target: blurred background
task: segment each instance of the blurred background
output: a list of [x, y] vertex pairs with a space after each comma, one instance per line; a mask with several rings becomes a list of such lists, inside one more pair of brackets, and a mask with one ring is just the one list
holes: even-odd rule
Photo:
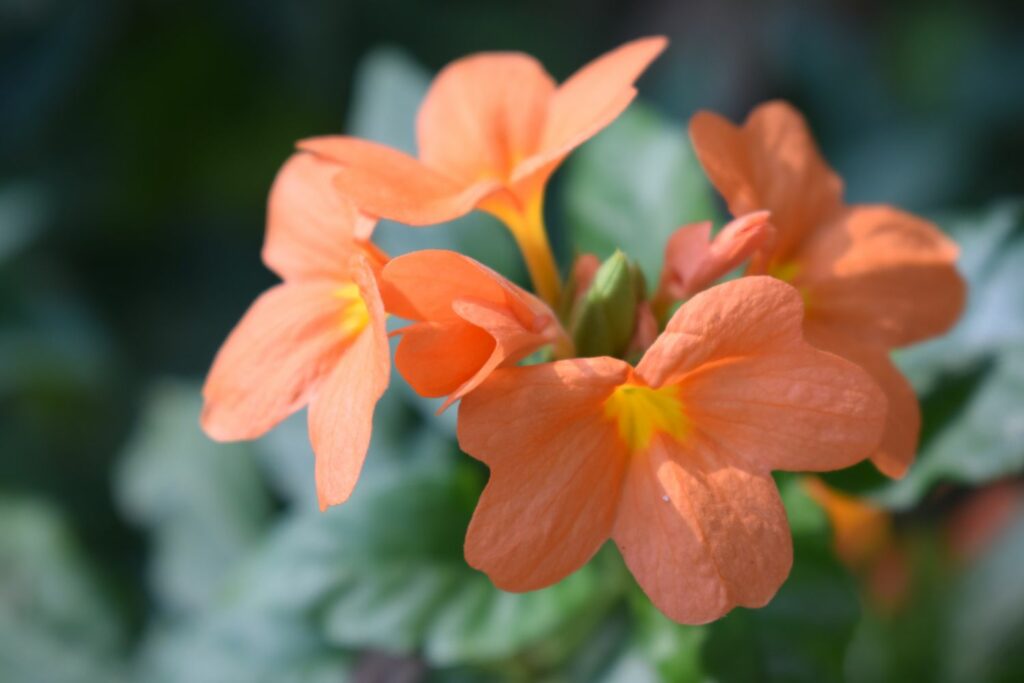
[[[1019, 2], [861, 2], [604, 0], [285, 2], [113, 0], [0, 0], [0, 682], [22, 682], [619, 681], [1020, 681], [1024, 676], [1024, 222], [1024, 10]], [[672, 45], [641, 82], [639, 103], [569, 160], [552, 185], [548, 220], [564, 264], [576, 249], [623, 247], [653, 270], [665, 235], [684, 220], [724, 216], [693, 160], [684, 132], [689, 114], [707, 107], [739, 121], [758, 101], [783, 96], [805, 111], [827, 157], [845, 179], [849, 201], [890, 202], [933, 218], [960, 243], [971, 290], [968, 311], [949, 336], [896, 354], [922, 396], [926, 424], [919, 460], [905, 480], [887, 483], [866, 465], [816, 481], [779, 477], [796, 540], [795, 570], [775, 600], [763, 610], [740, 610], [707, 627], [675, 626], [650, 607], [610, 547], [562, 584], [530, 595], [503, 595], [461, 560], [461, 537], [487, 472], [456, 451], [452, 414], [438, 418], [397, 379], [380, 407], [367, 472], [350, 504], [318, 514], [302, 415], [253, 444], [215, 445], [198, 432], [199, 386], [217, 348], [253, 298], [275, 280], [259, 261], [266, 195], [274, 174], [300, 137], [346, 131], [412, 150], [414, 111], [433, 72], [472, 50], [519, 49], [536, 55], [558, 79], [625, 39], [667, 33]], [[428, 245], [458, 247], [517, 279], [523, 271], [504, 231], [486, 216], [472, 216], [447, 227], [414, 232], [385, 224], [379, 239], [393, 253]]]

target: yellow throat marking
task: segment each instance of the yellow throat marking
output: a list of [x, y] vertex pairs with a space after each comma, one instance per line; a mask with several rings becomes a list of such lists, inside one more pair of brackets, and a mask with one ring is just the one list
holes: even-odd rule
[[794, 286], [800, 294], [804, 303], [806, 309], [810, 303], [810, 299], [807, 287], [803, 286], [798, 282], [802, 274], [801, 267], [797, 262], [790, 261], [775, 264], [768, 268], [767, 274]]
[[334, 297], [342, 302], [339, 324], [346, 337], [354, 336], [363, 330], [369, 322], [370, 316], [367, 306], [356, 283], [350, 282], [341, 286], [334, 291]]
[[635, 384], [622, 384], [604, 402], [604, 411], [607, 418], [616, 420], [619, 435], [632, 451], [639, 451], [646, 448], [657, 433], [665, 433], [678, 441], [684, 437], [687, 430], [687, 423], [679, 396], [679, 386], [668, 386], [657, 389]]

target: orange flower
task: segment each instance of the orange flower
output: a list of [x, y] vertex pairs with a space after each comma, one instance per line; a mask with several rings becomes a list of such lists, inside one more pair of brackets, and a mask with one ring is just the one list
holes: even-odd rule
[[374, 222], [358, 213], [331, 185], [336, 166], [305, 153], [294, 155], [280, 170], [270, 195], [264, 262], [286, 280], [261, 295], [246, 313], [217, 354], [203, 389], [205, 403], [200, 423], [210, 437], [220, 441], [257, 438], [292, 413], [309, 404], [309, 430], [316, 461], [317, 489], [321, 508], [346, 501], [358, 477], [369, 442], [374, 406], [389, 382], [389, 353], [383, 311], [373, 272], [379, 269], [384, 255], [367, 241]]
[[844, 205], [841, 180], [822, 159], [801, 115], [784, 102], [772, 102], [756, 108], [741, 128], [708, 112], [697, 113], [689, 128], [697, 156], [736, 217], [761, 209], [769, 210], [777, 234], [772, 246], [754, 258], [747, 273], [775, 275], [799, 288], [807, 305], [805, 334], [810, 342], [855, 362], [871, 373], [888, 396], [890, 409], [883, 441], [872, 459], [880, 471], [894, 478], [904, 475], [916, 452], [920, 415], [914, 390], [889, 359], [889, 351], [945, 332], [959, 316], [965, 300], [965, 284], [954, 268], [959, 249], [928, 221], [885, 205]]
[[419, 111], [417, 126], [420, 159], [372, 142], [340, 136], [313, 138], [299, 145], [344, 164], [335, 181], [367, 213], [413, 225], [427, 225], [451, 220], [476, 208], [490, 212], [505, 223], [519, 243], [538, 293], [549, 303], [557, 302], [560, 280], [550, 251], [542, 217], [544, 188], [551, 173], [570, 152], [606, 126], [625, 109], [637, 93], [632, 84], [667, 44], [661, 37], [633, 41], [587, 65], [559, 87], [536, 60], [522, 53], [484, 53], [460, 59], [446, 67], [435, 79]]
[[876, 449], [884, 423], [886, 400], [870, 377], [854, 364], [810, 346], [802, 340], [803, 305], [797, 290], [770, 277], [737, 279], [699, 294], [681, 307], [635, 369], [623, 361], [607, 357], [567, 360], [534, 366], [498, 369], [461, 403], [458, 433], [461, 448], [490, 466], [491, 476], [469, 528], [465, 549], [468, 563], [486, 572], [498, 587], [517, 592], [551, 585], [583, 565], [609, 537], [614, 539], [632, 573], [658, 608], [676, 621], [699, 624], [718, 618], [735, 606], [764, 606], [787, 576], [793, 556], [786, 516], [769, 470], [826, 470], [850, 466]]
[[432, 397], [449, 396], [441, 411], [474, 389], [497, 367], [516, 363], [543, 346], [554, 343], [569, 344], [567, 337], [551, 310], [537, 298], [476, 261], [452, 251], [425, 250], [394, 258], [381, 272], [381, 292], [386, 308], [390, 313], [415, 322], [399, 331], [402, 336], [395, 358], [396, 367], [419, 394]]

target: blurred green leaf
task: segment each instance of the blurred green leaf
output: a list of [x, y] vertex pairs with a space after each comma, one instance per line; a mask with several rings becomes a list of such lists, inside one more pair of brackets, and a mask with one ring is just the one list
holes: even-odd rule
[[656, 667], [661, 680], [680, 683], [702, 681], [705, 677], [701, 660], [701, 651], [708, 634], [706, 627], [677, 624], [658, 611], [646, 596], [637, 591], [637, 597], [632, 602], [637, 644], [645, 659]]
[[6, 184], [0, 188], [0, 225], [4, 226], [0, 233], [0, 265], [4, 263], [15, 256], [35, 239], [52, 219], [53, 210], [44, 188], [38, 184], [24, 182], [16, 184]]
[[[942, 634], [947, 627], [951, 582], [948, 552], [932, 529], [923, 526], [899, 529], [895, 546], [889, 550], [898, 553], [905, 573], [905, 583], [899, 592], [882, 599], [872, 588], [873, 577], [864, 577], [868, 607], [847, 652], [844, 668], [849, 683], [873, 683], [877, 681], [933, 681], [942, 679]], [[882, 583], [894, 578], [889, 569], [882, 574]]]
[[122, 680], [121, 661], [122, 633], [117, 617], [110, 610], [110, 596], [101, 590], [81, 556], [65, 524], [52, 509], [40, 503], [27, 500], [0, 498], [0, 680], [10, 683], [106, 683]]
[[486, 577], [467, 566], [462, 555], [463, 537], [479, 486], [473, 470], [462, 468], [453, 471], [436, 463], [408, 467], [397, 476], [362, 483], [350, 501], [321, 515], [299, 516], [280, 529], [236, 587], [240, 594], [255, 596], [264, 609], [284, 613], [302, 612], [319, 614], [327, 640], [345, 648], [370, 648], [395, 653], [422, 651], [434, 665], [447, 666], [504, 659], [527, 649], [540, 659], [564, 656], [558, 643], [592, 627], [615, 595], [619, 573], [604, 571], [597, 561], [552, 588], [524, 594], [509, 594], [494, 588]]
[[666, 242], [675, 229], [689, 222], [716, 219], [710, 186], [693, 153], [682, 121], [669, 121], [652, 109], [635, 103], [610, 126], [578, 151], [569, 162], [565, 186], [565, 200], [568, 223], [574, 246], [580, 252], [594, 252], [603, 260], [619, 248], [639, 263], [649, 283], [656, 284], [662, 268]]
[[704, 654], [705, 671], [713, 678], [725, 681], [843, 681], [843, 658], [859, 618], [859, 603], [856, 590], [851, 578], [835, 559], [825, 515], [809, 497], [797, 477], [780, 477], [782, 493], [794, 538], [794, 563], [790, 576], [768, 606], [755, 610], [737, 609], [722, 619], [709, 625]]
[[167, 380], [152, 387], [135, 431], [124, 452], [122, 464], [117, 474], [116, 491], [124, 514], [151, 533], [153, 545], [150, 570], [153, 589], [165, 610], [185, 612], [202, 609], [219, 590], [224, 575], [259, 540], [270, 513], [270, 500], [263, 485], [256, 455], [250, 444], [216, 444], [200, 430], [198, 420], [201, 408], [200, 389], [196, 384]]
[[972, 394], [963, 410], [943, 425], [922, 451], [916, 463], [902, 480], [890, 483], [877, 494], [877, 498], [886, 505], [896, 508], [906, 508], [918, 501], [936, 483], [945, 480], [971, 484], [980, 484], [1024, 470], [1024, 410], [1021, 406], [1021, 399], [1024, 395], [1024, 345], [1000, 355]]
[[212, 609], [197, 619], [157, 626], [143, 645], [136, 668], [136, 680], [152, 683], [335, 683], [346, 680], [350, 667], [350, 655], [326, 644], [312, 624], [289, 616], [263, 613], [242, 608]]
[[1018, 514], [1013, 523], [989, 546], [989, 550], [963, 577], [954, 591], [948, 633], [941, 651], [943, 679], [954, 683], [967, 683], [977, 681], [1018, 681], [1024, 643], [1024, 583], [1020, 580], [1022, 562], [1024, 558], [1024, 515]]

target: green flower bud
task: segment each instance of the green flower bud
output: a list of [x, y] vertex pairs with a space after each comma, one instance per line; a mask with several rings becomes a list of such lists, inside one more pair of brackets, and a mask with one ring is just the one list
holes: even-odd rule
[[607, 356], [621, 357], [626, 351], [634, 333], [638, 304], [645, 297], [645, 284], [640, 269], [620, 251], [616, 251], [598, 269], [588, 290], [575, 305], [571, 314], [570, 327], [577, 354], [582, 357]]

